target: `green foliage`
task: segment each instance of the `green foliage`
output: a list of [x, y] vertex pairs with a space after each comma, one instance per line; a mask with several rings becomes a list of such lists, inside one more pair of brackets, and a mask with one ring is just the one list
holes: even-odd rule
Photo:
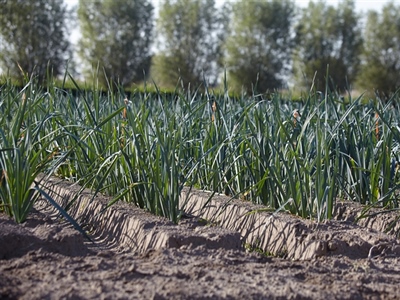
[[51, 107], [46, 108], [41, 106], [46, 96], [42, 91], [36, 90], [34, 83], [30, 80], [23, 89], [18, 91], [8, 82], [1, 88], [0, 101], [0, 109], [1, 113], [0, 124], [0, 209], [15, 219], [16, 222], [21, 223], [25, 221], [33, 205], [39, 196], [40, 184], [42, 179], [38, 179], [39, 174], [55, 168], [57, 164], [62, 162], [63, 156], [59, 156], [52, 150], [57, 140], [63, 139], [63, 133], [56, 128], [52, 129], [57, 115], [48, 111]]
[[341, 2], [337, 8], [326, 4], [324, 0], [316, 2], [310, 1], [308, 7], [302, 10], [300, 17], [295, 28], [296, 38], [294, 60], [294, 73], [297, 84], [302, 87], [309, 88], [313, 83], [317, 90], [324, 90], [326, 82], [327, 67], [329, 64], [329, 87], [333, 90], [338, 90], [343, 91], [350, 87], [347, 85], [355, 80], [358, 70], [358, 66], [360, 61], [359, 56], [362, 45], [362, 38], [360, 28], [359, 16], [355, 12], [355, 5], [353, 0], [346, 0]]
[[69, 15], [63, 0], [34, 0], [30, 1], [20, 0], [0, 0], [0, 58], [1, 68], [15, 78], [23, 78], [22, 71], [30, 76], [33, 74], [38, 76], [40, 80], [44, 80], [49, 69], [55, 77], [63, 72], [66, 60], [70, 57], [70, 47], [68, 39], [67, 27]]
[[128, 86], [134, 82], [139, 82], [144, 80], [147, 76], [150, 65], [151, 58], [150, 53], [150, 44], [152, 40], [153, 18], [153, 7], [150, 1], [145, 1], [133, 0], [127, 1], [119, 0], [115, 1], [107, 0], [96, 0], [92, 1], [80, 0], [79, 2], [78, 17], [80, 22], [82, 37], [79, 43], [79, 52], [80, 56], [85, 63], [84, 74], [90, 78], [93, 70], [99, 66], [105, 73], [97, 77], [102, 85], [107, 86], [107, 81], [109, 78], [113, 82], [117, 82], [124, 86]]
[[293, 1], [288, 0], [282, 1], [248, 1], [242, 0], [234, 3], [232, 9], [231, 23], [230, 24], [231, 31], [226, 40], [225, 45], [225, 56], [224, 63], [228, 73], [229, 85], [237, 91], [241, 90], [242, 86], [248, 91], [252, 92], [252, 85], [256, 84], [255, 90], [262, 92], [278, 88], [282, 88], [283, 84], [282, 75], [285, 75], [283, 71], [287, 68], [290, 58], [290, 50], [292, 43], [291, 27], [294, 14], [294, 6]]
[[157, 21], [157, 34], [159, 51], [153, 59], [151, 75], [154, 80], [160, 85], [164, 87], [175, 87], [180, 78], [185, 86], [189, 83], [194, 86], [201, 84], [206, 77], [212, 85], [217, 80], [217, 64], [220, 51], [219, 35], [220, 17], [220, 12], [216, 9], [214, 0], [166, 0], [161, 2], [159, 17]]
[[392, 1], [384, 6], [381, 13], [373, 11], [369, 12], [364, 33], [365, 38], [362, 65], [360, 75], [358, 79], [359, 86], [365, 89], [379, 92], [379, 93], [388, 95], [396, 91], [400, 86], [400, 79], [399, 75], [400, 69], [400, 14], [400, 5], [395, 5]]
[[[0, 143], [0, 201], [1, 208], [14, 216], [20, 213], [10, 211], [13, 203], [23, 203], [23, 213], [28, 212], [39, 188], [34, 180], [39, 172], [53, 173], [92, 189], [95, 195], [99, 192], [113, 197], [109, 204], [124, 200], [177, 222], [186, 208], [178, 201], [185, 184], [265, 205], [269, 209], [290, 212], [306, 218], [321, 220], [332, 217], [337, 199], [344, 198], [377, 207], [393, 209], [399, 207], [400, 174], [395, 166], [400, 156], [399, 110], [391, 104], [399, 100], [395, 96], [385, 105], [378, 100], [363, 105], [362, 98], [341, 100], [336, 94], [309, 93], [302, 102], [285, 101], [280, 94], [245, 96], [230, 98], [229, 93], [215, 94], [208, 90], [176, 90], [172, 95], [157, 91], [153, 93], [135, 91], [127, 100], [122, 89], [105, 93], [94, 84], [91, 90], [82, 90], [72, 78], [77, 90], [75, 95], [50, 85], [45, 92], [33, 88], [19, 92], [8, 83], [0, 89], [1, 128]], [[24, 91], [28, 100], [19, 103]]]

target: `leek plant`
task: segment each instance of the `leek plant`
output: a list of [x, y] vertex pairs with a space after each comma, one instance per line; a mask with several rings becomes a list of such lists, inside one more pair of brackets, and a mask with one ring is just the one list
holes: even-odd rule
[[[384, 104], [380, 99], [342, 98], [333, 93], [320, 94], [312, 90], [298, 102], [282, 98], [281, 94], [230, 96], [226, 86], [223, 93], [215, 93], [206, 87], [193, 90], [176, 89], [173, 93], [163, 93], [155, 87], [155, 93], [136, 89], [127, 96], [123, 90], [110, 84], [107, 92], [99, 89], [95, 78], [90, 88], [83, 89], [69, 76], [76, 91], [69, 91], [51, 84], [45, 92], [28, 85], [20, 91], [8, 84], [1, 87], [0, 96], [0, 139], [1, 168], [0, 193], [1, 209], [23, 221], [37, 196], [32, 188], [39, 173], [55, 174], [94, 190], [93, 194], [102, 193], [112, 197], [110, 204], [120, 201], [126, 201], [176, 222], [184, 213], [185, 207], [180, 205], [179, 199], [183, 186], [188, 185], [263, 205], [320, 221], [333, 216], [336, 200], [345, 199], [388, 209], [398, 209], [398, 196], [399, 176], [397, 165], [400, 138], [398, 109], [393, 105], [399, 98], [395, 95]], [[29, 101], [21, 101], [23, 93]], [[68, 211], [71, 201], [64, 209]]]
[[[8, 82], [1, 87], [0, 109], [2, 113], [0, 120], [0, 171], [1, 175], [0, 184], [0, 208], [18, 223], [24, 222], [35, 202], [43, 192], [40, 186], [45, 177], [39, 175], [43, 173], [49, 173], [49, 170], [56, 168], [56, 162], [63, 160], [54, 148], [57, 139], [63, 139], [63, 134], [58, 128], [48, 131], [57, 115], [48, 112], [44, 112], [41, 106], [46, 94], [37, 89], [31, 80], [19, 91]], [[61, 212], [68, 218], [67, 213]], [[70, 219], [75, 226], [76, 224]]]

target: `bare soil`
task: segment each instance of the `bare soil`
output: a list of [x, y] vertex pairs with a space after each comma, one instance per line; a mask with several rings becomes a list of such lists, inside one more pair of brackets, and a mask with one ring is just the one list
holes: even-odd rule
[[[126, 218], [111, 214], [104, 226], [91, 219], [84, 224], [93, 226], [89, 232], [94, 242], [90, 242], [69, 224], [62, 220], [47, 206], [42, 204], [36, 206], [26, 223], [19, 225], [0, 213], [0, 299], [400, 299], [400, 244], [394, 233], [386, 233], [369, 224], [379, 224], [380, 228], [392, 218], [375, 216], [376, 222], [371, 218], [360, 224], [354, 224], [354, 219], [361, 210], [359, 206], [348, 203], [339, 203], [335, 220], [319, 224], [284, 214], [267, 214], [262, 233], [258, 230], [258, 244], [250, 243], [255, 238], [246, 226], [233, 228], [239, 221], [224, 223], [224, 219], [216, 220], [199, 213], [188, 216], [178, 225], [150, 215], [134, 207], [123, 204], [112, 209]], [[237, 212], [242, 205], [248, 208], [249, 204], [231, 203]], [[222, 195], [215, 201], [227, 201]], [[195, 191], [197, 201], [202, 192]], [[270, 223], [277, 231], [268, 230]], [[279, 242], [279, 248], [276, 241], [285, 238], [286, 242]], [[286, 231], [291, 233], [282, 235], [276, 233]], [[108, 215], [102, 214], [102, 221]], [[251, 247], [254, 251], [249, 253]]]

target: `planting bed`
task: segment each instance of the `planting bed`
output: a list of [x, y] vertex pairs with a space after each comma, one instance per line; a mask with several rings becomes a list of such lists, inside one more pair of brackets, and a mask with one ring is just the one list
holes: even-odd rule
[[[319, 224], [283, 213], [262, 212], [258, 206], [216, 194], [209, 202], [210, 193], [185, 189], [181, 198], [188, 214], [178, 225], [147, 213], [130, 205], [119, 203], [101, 213], [109, 199], [99, 196], [93, 198], [92, 193], [86, 190], [78, 196], [69, 212], [87, 231], [95, 243], [90, 242], [65, 221], [56, 218], [56, 212], [41, 202], [37, 204], [34, 211], [23, 225], [17, 225], [4, 215], [0, 216], [0, 299], [130, 299], [134, 298], [147, 299], [262, 299], [400, 299], [400, 241], [393, 235], [400, 228], [394, 227], [388, 235], [382, 231], [397, 216], [386, 214], [363, 220], [357, 225], [353, 222], [362, 209], [353, 203], [341, 202], [337, 204], [335, 219]], [[78, 193], [80, 187], [53, 178], [47, 185], [53, 196], [62, 206], [71, 201]]]

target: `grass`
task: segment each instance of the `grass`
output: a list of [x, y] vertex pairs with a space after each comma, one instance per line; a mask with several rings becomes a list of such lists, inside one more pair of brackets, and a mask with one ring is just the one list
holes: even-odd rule
[[[34, 182], [38, 174], [57, 175], [112, 197], [111, 205], [118, 201], [130, 202], [155, 214], [164, 216], [177, 223], [185, 209], [178, 202], [183, 186], [191, 185], [288, 212], [319, 221], [332, 217], [337, 199], [347, 199], [371, 206], [392, 210], [399, 209], [398, 197], [399, 177], [398, 168], [400, 133], [398, 108], [394, 105], [400, 99], [395, 95], [385, 103], [378, 99], [352, 98], [350, 94], [345, 100], [334, 93], [321, 94], [312, 91], [295, 103], [278, 94], [231, 97], [227, 88], [219, 94], [207, 89], [181, 90], [164, 93], [156, 88], [150, 92], [144, 88], [131, 93], [128, 100], [123, 90], [110, 85], [106, 94], [98, 85], [94, 77], [91, 89], [83, 89], [70, 77], [74, 87], [73, 93], [64, 87], [50, 83], [43, 89], [38, 87], [31, 78], [23, 89], [17, 89], [8, 79], [0, 87], [0, 166], [1, 170], [0, 193], [0, 209], [12, 216], [19, 222], [23, 222], [40, 193], [40, 182]], [[68, 211], [71, 202], [61, 209]]]

